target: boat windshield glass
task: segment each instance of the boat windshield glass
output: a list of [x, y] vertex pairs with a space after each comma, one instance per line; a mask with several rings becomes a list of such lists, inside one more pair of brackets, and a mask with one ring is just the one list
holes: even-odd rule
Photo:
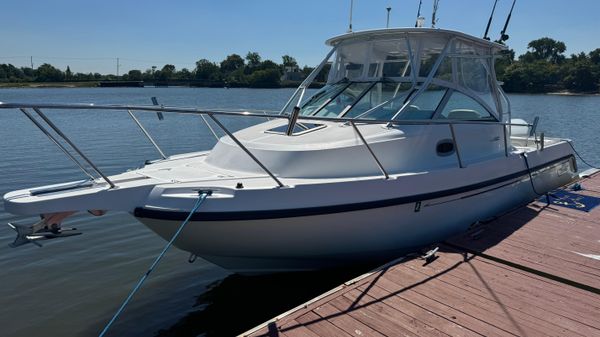
[[409, 120], [444, 119], [503, 120], [503, 112], [509, 112], [510, 108], [502, 100], [503, 91], [495, 84], [493, 55], [500, 49], [487, 42], [461, 36], [457, 33], [428, 30], [407, 30], [395, 33], [389, 31], [372, 33], [368, 36], [350, 36], [336, 42], [334, 51], [328, 56], [333, 56], [327, 79], [327, 84], [312, 97], [300, 104], [302, 115], [308, 116], [388, 120], [394, 119]]
[[346, 80], [335, 84], [326, 86], [318, 92], [301, 107], [301, 115], [309, 116], [354, 118], [358, 119], [389, 120], [394, 117], [398, 120], [426, 120], [435, 118], [442, 119], [475, 120], [496, 120], [484, 106], [472, 98], [453, 89], [438, 85], [431, 85], [416, 96], [417, 88], [410, 82], [397, 82], [385, 80], [380, 81], [350, 82]]

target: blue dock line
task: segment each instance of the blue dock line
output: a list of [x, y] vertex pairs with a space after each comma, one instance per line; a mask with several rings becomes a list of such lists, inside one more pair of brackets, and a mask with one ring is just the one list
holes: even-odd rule
[[208, 196], [212, 194], [212, 191], [199, 191], [199, 196], [194, 206], [187, 217], [182, 223], [169, 242], [165, 246], [160, 254], [156, 258], [145, 274], [141, 278], [129, 294], [125, 300], [109, 322], [106, 325], [98, 337], [103, 337], [108, 331], [111, 326], [116, 320], [136, 293], [141, 287], [150, 274], [158, 264], [168, 250], [172, 245], [187, 224], [190, 220], [192, 216], [198, 209]]

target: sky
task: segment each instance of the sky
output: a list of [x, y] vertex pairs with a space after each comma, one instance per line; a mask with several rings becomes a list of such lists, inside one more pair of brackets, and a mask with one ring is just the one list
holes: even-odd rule
[[[281, 55], [288, 54], [295, 57], [300, 65], [317, 66], [328, 50], [323, 41], [333, 36], [343, 34], [348, 28], [350, 0], [182, 0], [160, 1], [104, 0], [100, 1], [66, 0], [41, 1], [35, 0], [2, 0], [0, 27], [0, 63], [9, 63], [19, 66], [30, 66], [31, 55], [35, 68], [43, 63], [50, 63], [64, 70], [68, 65], [73, 72], [117, 73], [117, 57], [121, 74], [131, 69], [143, 70], [169, 63], [181, 68], [193, 69], [197, 60], [204, 58], [217, 62], [234, 53], [245, 56], [248, 51], [256, 51], [265, 59], [281, 62]], [[600, 0], [518, 0], [508, 31], [510, 38], [507, 44], [519, 54], [525, 53], [528, 41], [547, 36], [565, 42], [568, 54], [600, 48]], [[386, 7], [391, 6], [390, 27], [413, 27], [419, 0], [354, 0], [353, 27], [355, 31], [386, 27]], [[440, 0], [437, 28], [457, 30], [477, 36], [483, 35], [494, 0]], [[490, 35], [494, 40], [498, 37], [513, 0], [499, 0]], [[422, 14], [430, 22], [433, 0], [423, 0]]]

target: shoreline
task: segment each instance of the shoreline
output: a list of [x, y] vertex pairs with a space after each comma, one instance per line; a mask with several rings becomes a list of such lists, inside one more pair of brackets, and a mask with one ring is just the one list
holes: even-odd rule
[[[0, 89], [17, 89], [58, 88], [70, 89], [71, 88], [101, 88], [98, 81], [87, 81], [85, 82], [31, 82], [9, 83], [0, 83]], [[507, 92], [507, 94], [523, 94], [527, 95], [531, 94], [559, 96], [600, 96], [600, 92], [576, 92], [564, 90], [565, 91], [543, 92]], [[222, 87], [208, 86], [201, 86], [179, 85], [175, 83], [172, 85], [165, 86], [157, 85], [159, 86], [152, 85], [144, 86], [147, 88], [178, 88], [182, 87], [191, 88], [220, 88]], [[280, 89], [295, 88], [298, 86], [293, 86], [288, 83], [286, 83], [278, 87], [270, 88], [268, 89]], [[264, 89], [246, 86], [232, 86], [232, 88]], [[115, 86], [114, 88], [131, 88], [134, 86], [122, 86], [124, 87]]]
[[548, 95], [561, 96], [600, 96], [600, 92], [578, 92], [564, 91], [561, 91], [557, 92], [552, 92], [544, 93]]

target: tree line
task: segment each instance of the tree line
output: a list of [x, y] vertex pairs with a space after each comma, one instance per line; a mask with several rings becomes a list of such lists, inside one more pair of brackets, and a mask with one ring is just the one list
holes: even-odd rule
[[516, 58], [514, 50], [508, 50], [496, 63], [497, 78], [504, 83], [503, 87], [506, 92], [531, 93], [540, 93], [566, 91], [581, 93], [598, 93], [600, 85], [600, 47], [588, 53], [571, 54], [568, 58], [565, 54], [567, 48], [566, 43], [545, 37], [530, 42], [526, 53]]
[[[111, 74], [105, 75], [98, 73], [73, 73], [68, 65], [65, 72], [45, 62], [36, 69], [25, 67], [18, 68], [10, 64], [0, 64], [0, 82], [56, 82], [79, 81], [128, 81], [163, 82], [185, 82], [205, 86], [222, 86], [268, 88], [276, 88], [286, 84], [286, 79], [281, 77], [286, 73], [293, 73], [298, 74], [294, 78], [300, 79], [306, 77], [314, 68], [307, 66], [300, 68], [295, 58], [288, 55], [282, 56], [282, 63], [277, 63], [269, 59], [263, 60], [258, 52], [248, 52], [245, 57], [235, 54], [228, 55], [225, 59], [218, 63], [203, 59], [196, 61], [194, 69], [183, 68], [179, 70], [172, 64], [167, 64], [160, 68], [154, 66], [144, 71], [133, 69], [122, 75], [118, 76]], [[319, 79], [324, 82], [324, 76]]]
[[[272, 88], [295, 84], [310, 73], [314, 68], [307, 66], [300, 68], [294, 57], [287, 55], [282, 56], [280, 64], [263, 58], [256, 52], [248, 52], [245, 57], [235, 54], [228, 55], [225, 59], [218, 63], [205, 59], [197, 60], [194, 69], [183, 68], [179, 70], [172, 64], [166, 64], [161, 68], [153, 67], [144, 71], [132, 70], [120, 76], [110, 75], [103, 75], [99, 73], [73, 73], [68, 66], [64, 72], [46, 62], [35, 69], [24, 67], [19, 68], [9, 64], [0, 64], [0, 82], [52, 82], [75, 81], [111, 81], [111, 80], [156, 82], [184, 82], [191, 85]], [[587, 54], [583, 52], [566, 56], [566, 43], [545, 37], [530, 42], [526, 53], [517, 58], [513, 49], [509, 50], [496, 60], [497, 78], [504, 83], [503, 88], [508, 92], [531, 93], [539, 93], [563, 91], [591, 93], [598, 92], [600, 85], [600, 47]], [[317, 82], [325, 82], [327, 70], [317, 76]]]

